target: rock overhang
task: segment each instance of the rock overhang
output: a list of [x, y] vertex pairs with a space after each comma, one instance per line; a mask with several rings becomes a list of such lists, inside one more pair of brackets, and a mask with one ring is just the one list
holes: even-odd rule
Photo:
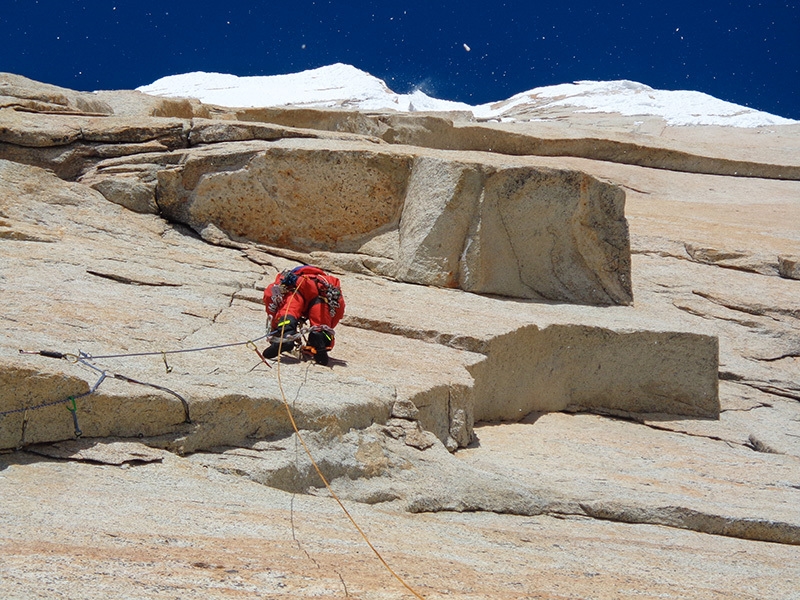
[[474, 292], [592, 304], [626, 304], [632, 301], [628, 228], [624, 215], [624, 191], [578, 171], [540, 167], [489, 154], [430, 150], [416, 147], [377, 145], [364, 141], [293, 139], [271, 142], [254, 141], [222, 143], [137, 158], [127, 170], [123, 159], [101, 162], [80, 180], [107, 194], [109, 200], [127, 204], [148, 188], [152, 197], [141, 202], [143, 212], [156, 206], [161, 215], [201, 231], [211, 224], [237, 241], [249, 241], [303, 252], [320, 251], [363, 256], [365, 262], [379, 261], [379, 274], [412, 283], [460, 288]]
[[474, 421], [516, 421], [535, 411], [589, 410], [613, 413], [655, 413], [718, 419], [720, 408], [718, 390], [718, 338], [698, 333], [641, 313], [634, 307], [589, 307], [482, 296], [460, 291], [373, 281], [364, 277], [349, 278], [348, 287], [357, 297], [374, 295], [376, 284], [383, 288], [380, 293], [391, 298], [405, 297], [405, 301], [382, 306], [364, 305], [352, 310], [343, 323], [469, 351], [474, 358], [465, 367], [472, 377], [470, 418]]

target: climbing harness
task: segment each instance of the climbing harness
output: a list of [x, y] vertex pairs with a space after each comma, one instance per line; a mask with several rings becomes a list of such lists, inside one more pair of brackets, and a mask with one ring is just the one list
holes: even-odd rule
[[[305, 320], [301, 319], [298, 323], [297, 331], [293, 334], [285, 335], [282, 329], [277, 328], [270, 333], [267, 341], [271, 344], [277, 344], [282, 354], [290, 354], [301, 362], [313, 359], [319, 352], [326, 352], [330, 349], [333, 338], [333, 329], [324, 325], [318, 325], [309, 327], [305, 326]], [[325, 341], [325, 348], [320, 348], [311, 341], [314, 336]], [[283, 343], [288, 348], [291, 343], [291, 349], [284, 350]], [[268, 367], [273, 368], [269, 362], [264, 362]]]

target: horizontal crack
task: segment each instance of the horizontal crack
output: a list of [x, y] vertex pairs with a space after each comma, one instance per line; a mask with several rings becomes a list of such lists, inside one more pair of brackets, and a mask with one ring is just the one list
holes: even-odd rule
[[543, 515], [558, 519], [571, 518], [589, 518], [617, 523], [661, 526], [732, 538], [792, 545], [800, 545], [800, 525], [792, 523], [752, 517], [739, 517], [703, 512], [683, 506], [634, 506], [608, 502], [578, 502], [568, 502], [560, 507], [552, 506], [537, 507], [530, 510], [483, 510], [478, 507], [440, 508], [434, 511], [428, 510], [423, 512], [489, 512], [522, 516], [534, 516]]
[[791, 523], [755, 518], [740, 518], [706, 513], [685, 507], [669, 506], [652, 508], [615, 505], [610, 503], [596, 504], [581, 503], [580, 507], [587, 515], [597, 519], [634, 524], [649, 524], [667, 526], [710, 534], [736, 538], [793, 545], [800, 545], [800, 526]]
[[733, 412], [749, 412], [757, 409], [764, 408], [771, 408], [774, 406], [771, 404], [762, 402], [750, 407], [746, 408], [740, 408], [736, 409], [730, 408], [719, 411], [722, 413]]
[[106, 273], [87, 269], [88, 274], [96, 276], [129, 285], [135, 285], [159, 287], [181, 287], [181, 284], [175, 283], [171, 283], [159, 280], [150, 280], [136, 279], [112, 273]]
[[752, 356], [751, 358], [757, 361], [764, 362], [774, 362], [788, 358], [800, 358], [800, 352], [790, 352], [776, 357], [764, 358]]
[[767, 306], [749, 305], [738, 303], [721, 298], [711, 293], [696, 290], [692, 290], [692, 293], [716, 304], [732, 310], [756, 316], [763, 316], [777, 321], [781, 321], [774, 314], [796, 318], [800, 315], [800, 310], [792, 308], [784, 308], [777, 306]]
[[741, 379], [739, 380], [742, 385], [746, 385], [753, 388], [766, 393], [778, 396], [800, 401], [800, 391], [794, 392], [766, 384], [761, 384], [756, 382], [752, 382]]
[[672, 305], [681, 310], [692, 315], [711, 320], [718, 320], [733, 323], [751, 329], [762, 329], [762, 325], [755, 321], [746, 320], [716, 315], [705, 312], [695, 307], [684, 305], [679, 303], [679, 300], [673, 300]]
[[[630, 422], [643, 425], [654, 430], [721, 442], [731, 447], [743, 447], [760, 452], [776, 454], [783, 454], [764, 443], [758, 440], [751, 434], [746, 442], [741, 442], [709, 434], [695, 433], [681, 429], [661, 426], [638, 417], [631, 415], [608, 414], [601, 411], [589, 411], [607, 418]], [[759, 408], [771, 408], [772, 405], [765, 403], [761, 403], [756, 406], [746, 409], [730, 409], [720, 412], [745, 412]]]
[[445, 334], [439, 331], [431, 330], [421, 330], [399, 325], [391, 322], [348, 315], [342, 320], [342, 324], [352, 327], [419, 340], [477, 353], [486, 353], [486, 342], [471, 336]]
[[740, 375], [736, 373], [725, 371], [719, 371], [718, 376], [719, 380], [726, 381], [735, 381], [739, 382], [744, 380], [744, 376]]

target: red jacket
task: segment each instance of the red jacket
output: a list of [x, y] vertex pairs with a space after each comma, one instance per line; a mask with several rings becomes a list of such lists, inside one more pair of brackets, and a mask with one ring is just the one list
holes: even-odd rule
[[307, 318], [311, 326], [326, 326], [332, 328], [336, 326], [344, 314], [345, 302], [341, 292], [340, 280], [315, 266], [306, 265], [278, 274], [274, 282], [264, 290], [264, 301], [267, 313], [271, 319], [271, 327], [275, 328], [281, 319], [290, 316], [298, 320]]

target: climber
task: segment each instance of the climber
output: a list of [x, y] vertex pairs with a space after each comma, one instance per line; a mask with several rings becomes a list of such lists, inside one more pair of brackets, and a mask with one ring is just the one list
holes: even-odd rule
[[264, 290], [264, 301], [271, 328], [269, 340], [271, 344], [263, 351], [263, 357], [271, 359], [277, 357], [279, 353], [293, 350], [298, 341], [303, 340], [299, 329], [307, 319], [310, 326], [307, 337], [307, 344], [302, 348], [303, 352], [312, 355], [317, 364], [328, 365], [328, 353], [334, 346], [334, 328], [344, 314], [345, 304], [341, 291], [339, 279], [314, 266], [304, 265], [278, 274], [274, 282]]

